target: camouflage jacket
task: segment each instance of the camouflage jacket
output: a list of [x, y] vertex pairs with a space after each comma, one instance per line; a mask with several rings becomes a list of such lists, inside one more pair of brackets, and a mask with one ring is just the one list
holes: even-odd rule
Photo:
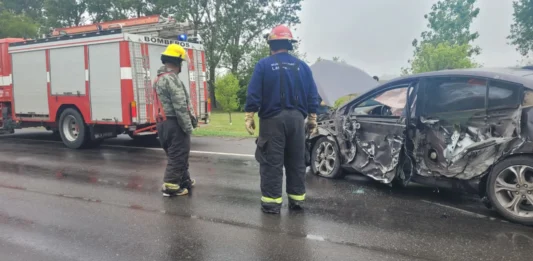
[[193, 128], [191, 120], [191, 114], [194, 115], [194, 112], [190, 111], [190, 99], [183, 83], [179, 78], [177, 73], [169, 73], [165, 65], [158, 70], [158, 76], [160, 76], [153, 86], [155, 89], [164, 111], [166, 117], [175, 116], [183, 131], [189, 134], [192, 133]]

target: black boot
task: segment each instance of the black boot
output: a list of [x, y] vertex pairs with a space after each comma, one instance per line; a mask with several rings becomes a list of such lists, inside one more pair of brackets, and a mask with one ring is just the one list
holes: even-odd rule
[[262, 202], [261, 204], [261, 208], [264, 213], [271, 214], [280, 214], [281, 206], [281, 204], [271, 203], [266, 203]]
[[300, 201], [289, 199], [289, 209], [292, 210], [303, 210], [304, 202], [305, 201]]
[[184, 181], [183, 181], [180, 186], [180, 187], [185, 188], [189, 190], [196, 184], [196, 181], [193, 179], [188, 179]]

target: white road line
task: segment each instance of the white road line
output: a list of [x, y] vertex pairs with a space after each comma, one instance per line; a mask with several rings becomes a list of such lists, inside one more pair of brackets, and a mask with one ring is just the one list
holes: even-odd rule
[[321, 236], [308, 234], [307, 236], [306, 234], [306, 238], [312, 240], [321, 241], [325, 241], [325, 238]]
[[[252, 158], [255, 157], [253, 154], [247, 154], [233, 153], [221, 152], [205, 151], [201, 151], [191, 150], [190, 152], [194, 154], [215, 155], [225, 156], [246, 157]], [[102, 144], [101, 147], [115, 148], [136, 149], [148, 150], [157, 151], [163, 151], [163, 149], [161, 148], [139, 147], [135, 146], [113, 145], [108, 145]], [[39, 140], [28, 139], [20, 138], [13, 138], [10, 140], [21, 140], [37, 142], [52, 143], [62, 143], [61, 141]]]
[[458, 208], [442, 204], [430, 201], [425, 200], [421, 200], [421, 201], [426, 203], [435, 205], [446, 208], [454, 210], [464, 214], [478, 218], [480, 218], [493, 219], [493, 218], [488, 216], [465, 210]]

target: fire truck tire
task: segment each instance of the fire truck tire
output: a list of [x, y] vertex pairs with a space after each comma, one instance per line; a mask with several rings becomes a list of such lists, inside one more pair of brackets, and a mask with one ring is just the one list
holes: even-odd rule
[[63, 111], [61, 115], [58, 123], [60, 135], [63, 142], [68, 148], [75, 149], [80, 149], [86, 146], [90, 142], [89, 135], [89, 128], [85, 123], [80, 113], [76, 109], [68, 108]]

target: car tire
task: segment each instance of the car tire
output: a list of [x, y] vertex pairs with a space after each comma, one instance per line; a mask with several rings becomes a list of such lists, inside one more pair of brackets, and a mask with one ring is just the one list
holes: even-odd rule
[[60, 136], [64, 144], [69, 148], [74, 149], [78, 149], [83, 148], [87, 144], [87, 140], [89, 135], [89, 128], [85, 123], [82, 116], [76, 109], [68, 108], [62, 112], [58, 123]]
[[314, 144], [311, 153], [311, 169], [313, 173], [319, 176], [332, 179], [336, 178], [340, 178], [343, 174], [340, 165], [340, 156], [338, 146], [336, 142], [331, 140], [326, 137], [320, 137]]
[[[495, 165], [490, 172], [487, 183], [487, 196], [492, 206], [497, 212], [510, 221], [527, 225], [533, 225], [533, 158], [529, 156], [519, 156], [506, 159]], [[521, 177], [521, 181], [516, 177]]]

